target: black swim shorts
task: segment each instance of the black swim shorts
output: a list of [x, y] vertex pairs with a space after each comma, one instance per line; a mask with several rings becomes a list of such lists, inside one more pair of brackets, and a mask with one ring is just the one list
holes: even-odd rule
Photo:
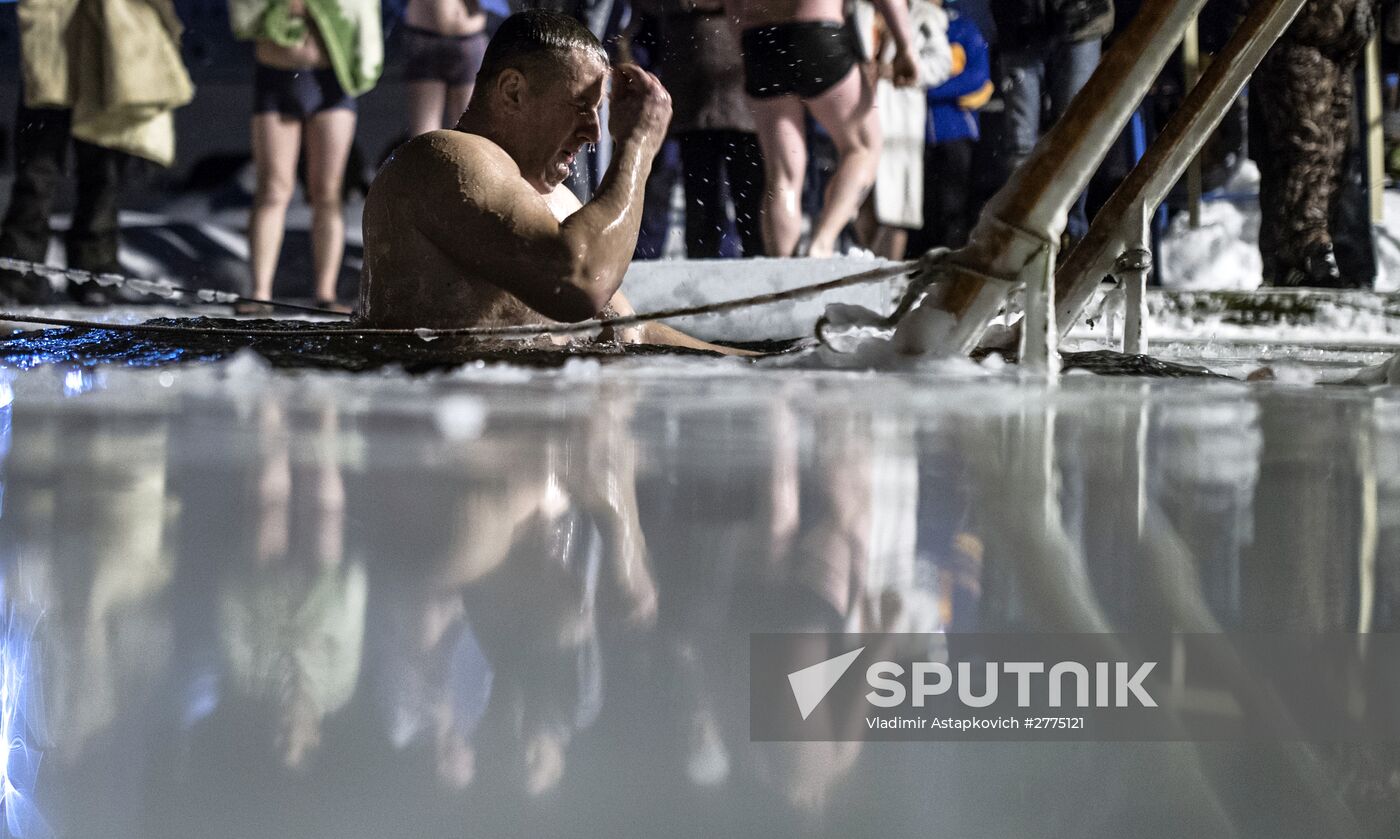
[[256, 67], [254, 85], [254, 114], [275, 113], [302, 120], [322, 111], [337, 108], [357, 111], [356, 99], [345, 92], [331, 68], [308, 70], [282, 70], [258, 63]]
[[745, 92], [753, 98], [770, 98], [789, 94], [809, 99], [820, 95], [841, 81], [858, 61], [858, 52], [852, 31], [846, 24], [832, 21], [802, 21], [756, 27], [744, 30], [741, 37], [745, 74]]
[[445, 35], [406, 24], [401, 24], [401, 42], [405, 58], [405, 81], [436, 81], [452, 86], [472, 84], [481, 66], [488, 39], [484, 31], [463, 36]]

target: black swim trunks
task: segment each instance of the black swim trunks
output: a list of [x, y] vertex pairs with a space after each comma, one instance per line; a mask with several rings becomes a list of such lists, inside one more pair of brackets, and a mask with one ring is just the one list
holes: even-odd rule
[[858, 61], [858, 51], [853, 32], [846, 24], [832, 21], [802, 21], [750, 28], [743, 31], [741, 37], [745, 74], [745, 93], [755, 98], [770, 98], [789, 94], [809, 99], [820, 95], [841, 81]]
[[489, 38], [484, 31], [462, 36], [445, 35], [403, 23], [400, 28], [405, 60], [405, 81], [437, 81], [452, 86], [472, 84], [480, 68]]
[[254, 84], [254, 114], [275, 113], [302, 120], [322, 111], [337, 108], [357, 111], [356, 99], [345, 92], [331, 68], [308, 70], [283, 70], [257, 63]]

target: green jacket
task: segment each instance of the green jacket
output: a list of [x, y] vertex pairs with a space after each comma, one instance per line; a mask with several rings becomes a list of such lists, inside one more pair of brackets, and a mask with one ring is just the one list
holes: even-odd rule
[[[321, 37], [338, 80], [348, 95], [359, 96], [373, 88], [382, 73], [384, 53], [378, 0], [305, 0], [305, 6]], [[230, 23], [236, 37], [247, 40], [264, 39], [283, 46], [296, 46], [303, 42], [308, 31], [305, 18], [291, 16], [287, 0], [229, 0]]]

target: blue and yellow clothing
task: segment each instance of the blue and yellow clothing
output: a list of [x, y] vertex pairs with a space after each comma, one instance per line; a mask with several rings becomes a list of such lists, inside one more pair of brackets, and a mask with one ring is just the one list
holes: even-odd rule
[[990, 76], [989, 50], [986, 41], [971, 19], [961, 17], [950, 8], [947, 35], [952, 55], [952, 76], [942, 84], [927, 91], [928, 110], [926, 140], [930, 144], [967, 139], [975, 141], [979, 138], [979, 121], [976, 111], [987, 103], [994, 89]]

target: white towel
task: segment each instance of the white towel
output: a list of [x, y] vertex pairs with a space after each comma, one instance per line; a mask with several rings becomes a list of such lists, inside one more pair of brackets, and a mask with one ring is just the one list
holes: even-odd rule
[[[923, 159], [927, 113], [926, 90], [947, 80], [952, 72], [952, 54], [947, 38], [948, 15], [941, 7], [927, 0], [911, 0], [910, 11], [913, 45], [919, 67], [919, 85], [907, 88], [896, 88], [887, 80], [878, 80], [875, 101], [883, 137], [874, 193], [875, 214], [880, 224], [919, 230], [923, 225]], [[895, 50], [892, 42], [887, 42], [881, 55], [882, 63], [892, 62]]]

